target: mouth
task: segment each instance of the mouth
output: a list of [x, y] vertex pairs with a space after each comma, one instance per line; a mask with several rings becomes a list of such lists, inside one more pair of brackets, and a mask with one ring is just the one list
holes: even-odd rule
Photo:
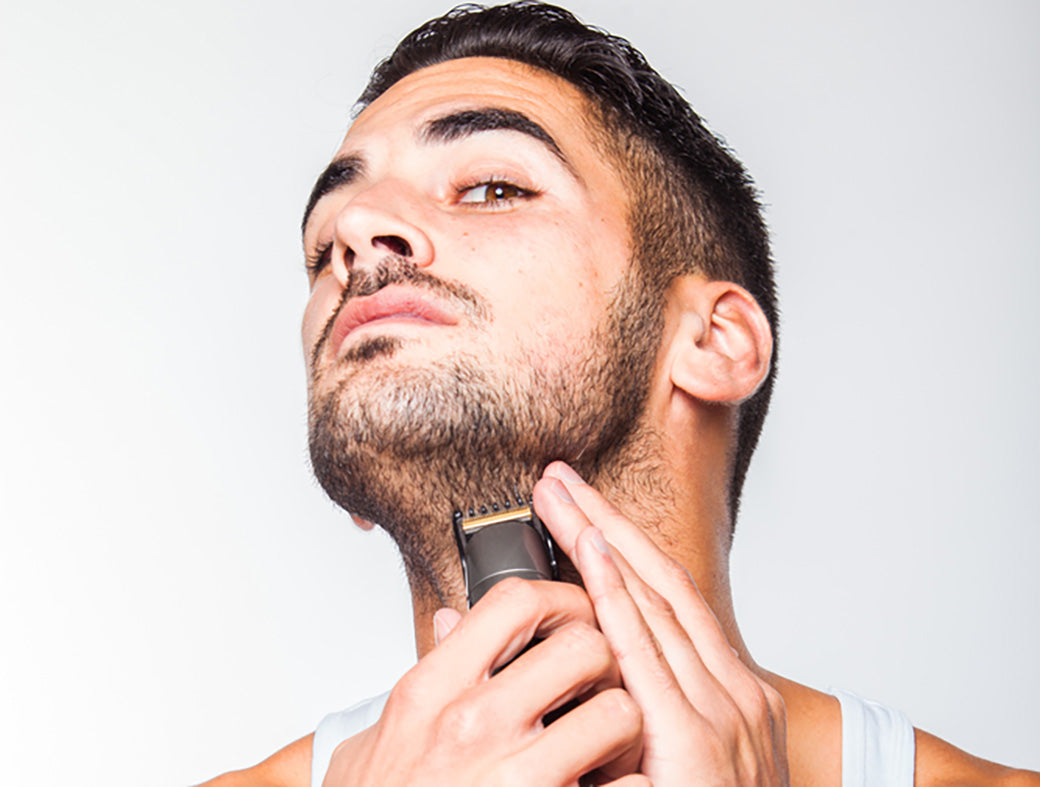
[[447, 326], [458, 324], [457, 317], [425, 292], [406, 287], [391, 285], [372, 295], [353, 298], [345, 305], [336, 319], [329, 339], [330, 349], [334, 357], [339, 357], [351, 336], [370, 327], [387, 327], [396, 325]]

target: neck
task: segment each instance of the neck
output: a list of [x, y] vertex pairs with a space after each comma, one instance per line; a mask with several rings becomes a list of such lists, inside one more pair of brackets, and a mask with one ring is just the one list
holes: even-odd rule
[[433, 618], [438, 609], [449, 607], [465, 613], [467, 606], [464, 581], [460, 562], [456, 560], [454, 564], [433, 581], [428, 576], [418, 576], [413, 568], [406, 566], [412, 597], [413, 618], [417, 656], [422, 659], [435, 645]]
[[[694, 473], [664, 471], [656, 466], [652, 472], [634, 473], [630, 463], [622, 478], [603, 472], [593, 484], [628, 517], [641, 524], [662, 549], [682, 564], [694, 579], [702, 595], [715, 614], [730, 644], [749, 666], [755, 667], [736, 623], [729, 580], [729, 534], [728, 509], [722, 497], [714, 505], [703, 502], [715, 498], [697, 485], [691, 485], [689, 479], [701, 477]], [[457, 557], [423, 565], [405, 560], [412, 596], [416, 646], [420, 659], [434, 647], [433, 615], [441, 607], [450, 607], [464, 613], [466, 609], [465, 587], [460, 562]], [[444, 528], [445, 542], [440, 552], [456, 552], [449, 529]], [[683, 478], [684, 486], [680, 486], [677, 476]]]

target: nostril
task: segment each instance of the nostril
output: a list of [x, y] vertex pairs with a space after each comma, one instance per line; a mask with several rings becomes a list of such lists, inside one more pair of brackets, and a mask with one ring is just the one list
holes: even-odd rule
[[412, 257], [412, 250], [408, 242], [399, 236], [389, 235], [375, 236], [372, 240], [374, 246], [385, 248], [392, 253], [404, 257]]

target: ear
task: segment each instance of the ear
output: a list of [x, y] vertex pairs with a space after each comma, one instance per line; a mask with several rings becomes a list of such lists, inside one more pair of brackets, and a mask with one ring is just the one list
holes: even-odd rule
[[363, 530], [368, 531], [372, 530], [376, 525], [372, 522], [354, 514], [350, 514], [351, 518], [358, 527]]
[[755, 393], [769, 372], [773, 342], [770, 326], [760, 306], [744, 288], [732, 282], [706, 280], [703, 276], [687, 275], [674, 281], [668, 293], [668, 307], [674, 319], [669, 356], [669, 374], [673, 385], [699, 400], [737, 405]]

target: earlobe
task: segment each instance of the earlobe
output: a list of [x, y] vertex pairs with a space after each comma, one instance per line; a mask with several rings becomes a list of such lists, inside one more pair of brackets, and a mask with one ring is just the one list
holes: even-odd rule
[[351, 514], [351, 518], [358, 527], [363, 530], [368, 531], [372, 530], [376, 525], [372, 522], [362, 518], [354, 514]]
[[669, 305], [676, 321], [672, 339], [670, 371], [672, 384], [697, 399], [724, 404], [738, 404], [755, 393], [769, 374], [772, 352], [772, 332], [761, 307], [745, 289], [732, 282], [707, 280], [698, 276], [687, 276], [675, 282], [669, 296]]

